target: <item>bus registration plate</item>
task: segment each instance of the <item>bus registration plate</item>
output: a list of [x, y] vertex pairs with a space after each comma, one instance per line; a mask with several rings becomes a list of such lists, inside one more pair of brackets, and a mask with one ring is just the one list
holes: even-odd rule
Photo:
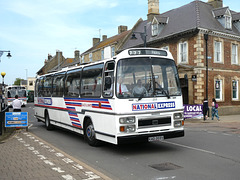
[[150, 142], [159, 141], [163, 141], [164, 140], [164, 136], [156, 136], [152, 137], [148, 137], [148, 141]]

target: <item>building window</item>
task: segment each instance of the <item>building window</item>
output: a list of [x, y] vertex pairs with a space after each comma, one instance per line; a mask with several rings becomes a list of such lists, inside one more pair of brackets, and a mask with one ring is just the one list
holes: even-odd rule
[[232, 29], [232, 20], [231, 16], [225, 16], [226, 23], [226, 27], [224, 28], [228, 29]]
[[104, 58], [104, 50], [101, 50], [101, 60], [105, 59]]
[[113, 45], [111, 48], [111, 57], [115, 56], [115, 47]]
[[90, 53], [89, 56], [89, 61], [92, 62], [93, 61], [92, 57], [92, 53]]
[[179, 62], [182, 63], [187, 63], [188, 62], [187, 57], [187, 42], [186, 41], [184, 42], [179, 43]]
[[222, 47], [222, 42], [216, 41], [214, 43], [214, 62], [218, 62], [216, 63], [222, 62], [222, 59], [221, 54], [222, 50], [221, 45]]
[[33, 86], [33, 81], [29, 81], [29, 86]]
[[152, 36], [156, 36], [158, 33], [158, 24], [156, 23], [154, 24], [152, 24]]
[[238, 93], [239, 90], [238, 85], [238, 81], [237, 80], [233, 80], [232, 83], [232, 100], [238, 100], [238, 96], [239, 92]]
[[215, 90], [216, 100], [218, 100], [222, 101], [223, 97], [222, 93], [223, 95], [222, 90], [222, 80], [215, 80]]
[[232, 64], [238, 64], [238, 53], [237, 48], [238, 50], [238, 45], [234, 44], [232, 44], [232, 59], [231, 57], [232, 61]]

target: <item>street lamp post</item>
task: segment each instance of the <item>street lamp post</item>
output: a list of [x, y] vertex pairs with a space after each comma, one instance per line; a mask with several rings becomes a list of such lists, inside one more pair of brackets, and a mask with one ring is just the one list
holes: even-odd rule
[[134, 34], [137, 34], [135, 33], [140, 34], [141, 38], [144, 42], [144, 47], [148, 46], [147, 45], [146, 40], [147, 34], [146, 30], [146, 26], [144, 26], [144, 32], [135, 32], [133, 30], [132, 34], [133, 33], [131, 38], [132, 40], [137, 39], [136, 35]]
[[2, 83], [2, 88], [1, 101], [1, 105], [0, 120], [0, 135], [2, 135], [3, 129], [4, 114], [3, 109], [4, 111], [5, 106], [4, 105], [4, 97], [3, 99], [4, 93], [4, 76], [7, 74], [5, 72], [1, 72], [2, 80], [3, 78]]
[[25, 69], [26, 73], [26, 80], [28, 80], [28, 69]]
[[4, 52], [8, 52], [7, 56], [8, 58], [12, 57], [10, 51], [0, 50], [0, 63], [1, 61], [1, 56], [2, 56]]
[[[3, 126], [3, 122], [5, 118], [4, 117], [4, 113], [5, 109], [3, 108], [5, 108], [4, 97], [4, 77], [6, 74], [5, 72], [1, 72], [2, 80], [2, 93], [0, 98], [1, 100], [1, 104], [0, 119], [0, 135], [2, 135]], [[1, 56], [2, 56], [4, 52], [5, 52], [9, 53], [7, 55], [8, 58], [12, 57], [10, 51], [0, 50], [0, 63], [1, 61]]]
[[4, 105], [4, 97], [3, 99], [4, 95], [4, 78], [6, 74], [5, 72], [1, 72], [2, 80], [2, 95], [1, 102], [2, 100], [1, 105], [1, 112], [3, 110], [5, 106]]

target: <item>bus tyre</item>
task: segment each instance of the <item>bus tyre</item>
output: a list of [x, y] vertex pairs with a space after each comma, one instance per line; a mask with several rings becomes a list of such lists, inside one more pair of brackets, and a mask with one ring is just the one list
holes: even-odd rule
[[99, 141], [97, 140], [95, 136], [95, 132], [94, 127], [91, 121], [89, 120], [87, 120], [84, 130], [84, 133], [85, 139], [88, 143], [90, 146], [97, 146], [99, 145]]
[[50, 123], [50, 119], [48, 113], [46, 113], [45, 120], [45, 125], [47, 130], [52, 130], [53, 129], [53, 125]]

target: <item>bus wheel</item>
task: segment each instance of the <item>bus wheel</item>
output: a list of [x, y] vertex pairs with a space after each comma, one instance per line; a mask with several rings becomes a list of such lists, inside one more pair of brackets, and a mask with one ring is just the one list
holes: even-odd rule
[[46, 114], [45, 119], [45, 126], [47, 130], [52, 130], [53, 128], [53, 126], [50, 122], [49, 116], [47, 112]]
[[97, 140], [95, 136], [95, 132], [94, 127], [91, 121], [89, 120], [87, 120], [84, 131], [84, 135], [86, 140], [90, 146], [97, 146], [99, 145], [99, 141]]

